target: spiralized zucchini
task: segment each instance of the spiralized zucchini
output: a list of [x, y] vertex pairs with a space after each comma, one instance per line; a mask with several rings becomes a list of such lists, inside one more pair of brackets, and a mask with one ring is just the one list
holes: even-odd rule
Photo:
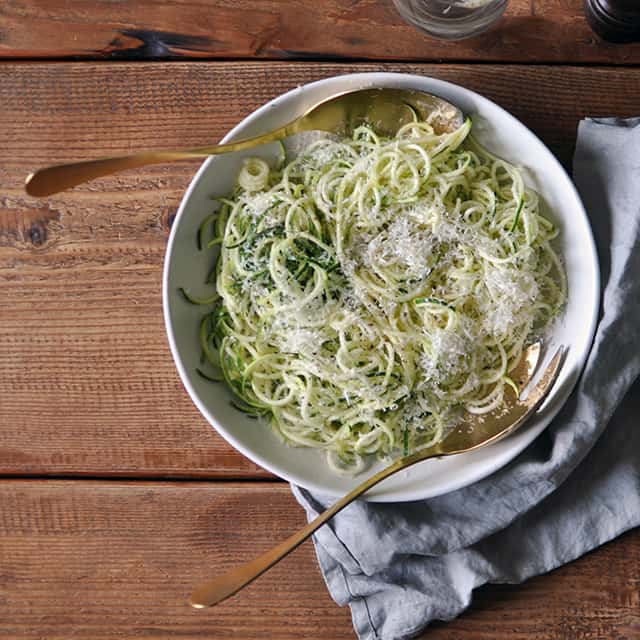
[[559, 229], [541, 214], [537, 195], [526, 187], [518, 169], [484, 150], [470, 138], [470, 120], [453, 133], [436, 135], [428, 120], [403, 125], [393, 139], [379, 138], [371, 127], [360, 126], [350, 139], [323, 138], [310, 144], [296, 159], [276, 169], [256, 157], [244, 162], [233, 197], [222, 200], [215, 220], [206, 219], [198, 237], [203, 247], [221, 243], [214, 274], [219, 299], [202, 321], [200, 335], [207, 366], [223, 375], [243, 411], [268, 418], [274, 431], [289, 444], [323, 449], [333, 470], [357, 474], [372, 454], [384, 459], [428, 447], [442, 439], [464, 410], [481, 414], [499, 407], [526, 344], [558, 314], [566, 299], [565, 270], [550, 243]]

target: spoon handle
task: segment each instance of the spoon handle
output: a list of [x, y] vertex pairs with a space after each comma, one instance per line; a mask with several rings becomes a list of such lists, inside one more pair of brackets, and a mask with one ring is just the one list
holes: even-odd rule
[[40, 197], [48, 196], [96, 178], [112, 174], [124, 170], [152, 164], [158, 164], [204, 157], [252, 148], [267, 143], [283, 139], [299, 130], [293, 122], [282, 127], [262, 135], [232, 143], [197, 148], [179, 151], [144, 152], [131, 155], [50, 166], [36, 171], [27, 177], [25, 188], [29, 195]]
[[213, 606], [233, 595], [257, 578], [291, 552], [307, 539], [320, 527], [362, 494], [386, 478], [400, 470], [423, 460], [444, 454], [437, 446], [401, 459], [392, 464], [369, 478], [297, 532], [284, 541], [253, 560], [237, 567], [225, 574], [212, 579], [198, 586], [193, 592], [189, 603], [196, 608], [203, 608]]

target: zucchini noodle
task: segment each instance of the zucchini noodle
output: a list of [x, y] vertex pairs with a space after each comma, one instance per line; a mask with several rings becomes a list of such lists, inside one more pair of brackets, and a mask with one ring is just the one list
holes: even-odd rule
[[[359, 126], [347, 140], [328, 135], [306, 146], [295, 159], [276, 168], [255, 157], [244, 162], [234, 194], [205, 220], [198, 236], [202, 247], [220, 245], [212, 275], [219, 297], [201, 323], [200, 336], [207, 379], [223, 379], [239, 400], [235, 406], [251, 415], [267, 417], [274, 431], [288, 444], [323, 449], [333, 470], [357, 474], [372, 454], [385, 459], [437, 444], [458, 421], [463, 410], [480, 415], [500, 407], [507, 387], [518, 388], [508, 375], [519, 363], [524, 347], [558, 315], [566, 299], [566, 280], [561, 261], [551, 245], [559, 229], [540, 213], [538, 195], [526, 187], [519, 169], [482, 149], [470, 136], [470, 120], [452, 133], [437, 135], [428, 120], [405, 124], [392, 139], [379, 137], [370, 126]], [[212, 303], [211, 297], [190, 299]]]

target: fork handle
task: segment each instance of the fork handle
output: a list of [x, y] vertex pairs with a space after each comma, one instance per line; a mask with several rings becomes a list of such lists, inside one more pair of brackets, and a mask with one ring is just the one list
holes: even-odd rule
[[400, 470], [429, 458], [446, 455], [436, 446], [400, 459], [369, 478], [322, 513], [300, 530], [281, 543], [254, 559], [200, 585], [193, 592], [189, 603], [196, 608], [203, 608], [213, 606], [233, 595], [257, 578], [304, 542], [320, 527], [357, 498], [383, 480]]

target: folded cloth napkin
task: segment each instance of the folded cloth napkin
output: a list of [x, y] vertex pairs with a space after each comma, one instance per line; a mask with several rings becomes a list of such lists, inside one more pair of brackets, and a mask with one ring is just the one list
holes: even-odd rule
[[[473, 589], [485, 583], [517, 583], [565, 564], [640, 523], [640, 430], [637, 426], [640, 401], [640, 355], [640, 118], [628, 120], [588, 119], [580, 122], [573, 176], [589, 213], [599, 252], [603, 287], [602, 308], [594, 343], [578, 386], [556, 419], [534, 443], [502, 470], [471, 486], [433, 499], [410, 503], [380, 504], [357, 501], [314, 535], [314, 542], [320, 566], [333, 599], [340, 605], [350, 604], [355, 630], [361, 640], [398, 640], [414, 636], [432, 620], [448, 620], [460, 614], [470, 603]], [[311, 520], [333, 500], [296, 487], [292, 490]]]

